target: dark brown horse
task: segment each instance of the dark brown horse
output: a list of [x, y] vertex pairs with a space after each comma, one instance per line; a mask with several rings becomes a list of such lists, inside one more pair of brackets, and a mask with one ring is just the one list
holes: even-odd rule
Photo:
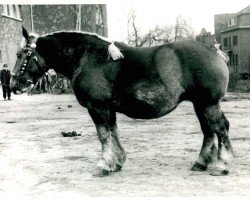
[[[73, 89], [78, 101], [82, 106], [86, 107], [96, 126], [98, 137], [102, 146], [102, 156], [97, 166], [97, 175], [103, 175], [120, 170], [126, 159], [126, 155], [119, 138], [116, 121], [116, 112], [123, 113], [132, 118], [151, 119], [163, 116], [175, 109], [180, 102], [187, 100], [192, 102], [203, 132], [204, 138], [200, 154], [191, 170], [204, 171], [211, 165], [211, 174], [218, 175], [228, 174], [228, 164], [233, 158], [233, 151], [228, 137], [229, 124], [219, 105], [227, 89], [229, 75], [227, 66], [217, 53], [199, 42], [191, 41], [183, 41], [147, 48], [136, 48], [117, 42], [113, 43], [106, 39], [94, 34], [79, 32], [58, 32], [36, 38], [30, 36], [24, 28], [23, 35], [27, 42], [20, 52], [14, 71], [15, 75], [12, 79], [12, 90], [17, 93], [25, 92], [29, 85], [37, 81], [49, 67], [69, 78], [72, 82]], [[215, 141], [216, 135], [218, 139], [218, 149]]]

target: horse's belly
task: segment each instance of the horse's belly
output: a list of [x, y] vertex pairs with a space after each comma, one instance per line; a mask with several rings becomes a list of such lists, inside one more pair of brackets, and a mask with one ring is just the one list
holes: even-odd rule
[[148, 119], [157, 118], [165, 115], [173, 110], [178, 105], [179, 101], [179, 94], [174, 95], [174, 91], [168, 91], [168, 89], [162, 85], [158, 85], [155, 87], [153, 86], [149, 88], [145, 87], [135, 88], [134, 92], [123, 94], [119, 99], [115, 100], [115, 104], [117, 105], [118, 111], [132, 118]]
[[124, 109], [121, 109], [120, 112], [128, 116], [129, 117], [137, 119], [152, 119], [161, 117], [167, 114], [173, 110], [174, 108], [175, 110], [176, 105], [171, 107], [163, 106], [159, 108], [160, 107], [154, 107], [150, 105], [146, 104], [140, 102], [139, 104], [135, 103], [134, 105], [130, 105]]

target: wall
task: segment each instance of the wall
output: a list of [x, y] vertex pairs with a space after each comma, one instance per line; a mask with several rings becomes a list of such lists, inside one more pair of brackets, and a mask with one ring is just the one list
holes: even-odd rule
[[[8, 64], [9, 68], [12, 70], [14, 67], [16, 60], [16, 54], [18, 50], [20, 47], [20, 43], [22, 36], [22, 28], [21, 30], [22, 25], [22, 21], [4, 16], [2, 15], [3, 7], [4, 6], [0, 5], [0, 26], [1, 24], [0, 33], [0, 47], [1, 53], [0, 64], [0, 68], [1, 70], [4, 63]], [[21, 11], [24, 15], [28, 16], [28, 13], [25, 12], [29, 11], [25, 8], [25, 9]]]
[[234, 66], [229, 66], [230, 71], [237, 71], [240, 73], [250, 73], [250, 48], [249, 50], [250, 42], [249, 38], [250, 34], [250, 28], [248, 29], [238, 29], [222, 33], [222, 39], [226, 37], [228, 38], [237, 35], [238, 39], [238, 43], [237, 45], [233, 45], [229, 47], [223, 48], [224, 51], [232, 50], [233, 54], [238, 54], [238, 58], [239, 60], [237, 69], [236, 70]]
[[213, 35], [210, 34], [212, 33], [204, 33], [206, 34], [201, 34], [197, 35], [195, 39], [198, 41], [203, 43], [210, 47], [212, 47], [215, 43], [215, 36]]
[[26, 28], [25, 29], [29, 32], [31, 32], [32, 28], [31, 27], [31, 6], [29, 5], [22, 5], [22, 20], [23, 18], [22, 22], [22, 26]]
[[240, 26], [250, 26], [250, 13], [245, 13], [247, 14], [241, 15], [241, 21]]
[[[77, 22], [77, 16], [79, 9], [79, 5], [34, 5], [33, 8], [34, 30], [37, 33], [41, 35], [57, 31], [79, 30]], [[98, 4], [88, 4], [84, 5], [81, 5], [81, 31], [94, 32], [107, 37], [107, 28], [97, 26], [96, 21], [96, 15], [98, 8], [102, 11], [103, 23], [105, 27], [107, 24], [107, 20], [106, 5]]]
[[227, 29], [228, 26], [226, 25], [229, 23], [227, 23], [229, 19], [233, 18], [235, 14], [229, 13], [231, 14], [219, 14], [214, 16], [214, 25], [215, 33], [215, 37], [218, 43], [222, 43], [221, 36], [220, 32]]
[[[239, 66], [241, 63], [240, 64], [242, 57], [241, 59], [240, 52], [239, 35], [237, 30], [233, 30], [235, 31], [225, 32], [222, 34], [221, 33], [222, 45], [222, 50], [228, 54], [229, 57], [230, 55], [229, 51], [231, 50], [234, 55], [237, 54], [238, 54], [238, 59], [239, 61], [237, 66], [231, 65], [232, 60], [231, 59], [228, 63], [228, 65], [230, 72], [238, 72], [239, 70]], [[237, 45], [233, 45], [232, 42], [231, 42], [231, 46], [229, 46], [229, 41], [228, 43], [228, 47], [224, 47], [223, 40], [224, 38], [228, 38], [231, 37], [231, 41], [233, 36], [237, 36], [238, 38], [238, 43]]]
[[240, 70], [242, 73], [249, 73], [250, 75], [250, 38], [250, 28], [246, 29], [243, 29], [239, 31], [239, 37], [241, 38], [239, 42], [240, 44], [240, 55], [241, 59], [240, 66], [241, 67]]
[[34, 32], [35, 32], [41, 35], [49, 33], [56, 31], [67, 30], [75, 30], [76, 16], [73, 9], [70, 8], [76, 6], [72, 5], [33, 5], [33, 10], [34, 28]]

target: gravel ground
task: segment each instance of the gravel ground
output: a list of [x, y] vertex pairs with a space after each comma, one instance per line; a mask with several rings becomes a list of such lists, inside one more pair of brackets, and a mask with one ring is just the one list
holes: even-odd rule
[[[61, 199], [89, 197], [149, 197], [166, 196], [175, 197], [186, 196], [190, 197], [195, 196], [203, 197], [212, 196], [228, 197], [237, 196], [246, 196], [250, 194], [250, 109], [250, 94], [230, 93], [222, 103], [222, 108], [230, 122], [230, 138], [236, 154], [235, 160], [231, 165], [231, 169], [228, 176], [219, 177], [211, 176], [206, 172], [197, 172], [189, 171], [198, 155], [201, 147], [203, 137], [191, 103], [187, 102], [180, 104], [176, 110], [162, 118], [151, 120], [137, 120], [131, 119], [121, 114], [117, 116], [122, 143], [127, 153], [127, 160], [121, 172], [111, 174], [107, 177], [99, 178], [92, 175], [95, 166], [101, 154], [101, 146], [97, 138], [94, 125], [85, 108], [80, 106], [73, 95], [57, 95], [45, 94], [29, 96], [25, 94], [18, 96], [14, 96], [12, 101], [0, 101], [0, 195], [0, 199], [56, 198]], [[68, 132], [74, 131], [79, 135], [75, 137], [63, 137], [61, 131]]]

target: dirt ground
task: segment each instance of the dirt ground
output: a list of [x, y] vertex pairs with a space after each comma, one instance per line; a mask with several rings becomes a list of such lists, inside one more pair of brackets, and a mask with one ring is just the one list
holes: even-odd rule
[[[0, 199], [55, 198], [79, 198], [88, 196], [95, 197], [105, 196], [120, 197], [134, 196], [139, 197], [172, 196], [170, 197], [191, 196], [245, 196], [250, 195], [250, 94], [227, 94], [226, 101], [222, 101], [222, 108], [231, 124], [230, 133], [230, 138], [236, 154], [235, 160], [231, 165], [229, 175], [221, 177], [211, 176], [206, 172], [197, 172], [189, 171], [198, 155], [201, 147], [203, 137], [191, 103], [187, 102], [180, 104], [176, 110], [162, 118], [151, 120], [137, 120], [131, 119], [118, 113], [118, 124], [122, 142], [127, 153], [127, 160], [121, 172], [114, 173], [107, 177], [99, 178], [92, 175], [95, 166], [101, 153], [101, 146], [97, 138], [94, 125], [88, 114], [86, 109], [80, 106], [73, 95], [57, 95], [45, 94], [29, 96], [25, 94], [18, 96], [13, 96], [13, 101], [6, 101], [0, 100]], [[75, 131], [82, 135], [75, 137], [65, 137], [61, 136], [61, 131]]]

